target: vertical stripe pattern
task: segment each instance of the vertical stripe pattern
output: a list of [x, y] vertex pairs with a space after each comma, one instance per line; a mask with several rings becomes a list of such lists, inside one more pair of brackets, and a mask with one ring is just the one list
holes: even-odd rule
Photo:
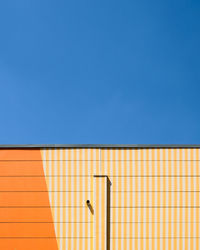
[[[98, 173], [100, 169], [99, 157], [100, 157], [99, 149], [43, 149], [42, 152], [43, 164], [46, 181], [48, 189], [50, 203], [54, 224], [58, 247], [62, 250], [71, 249], [93, 249], [94, 223], [94, 203], [93, 194], [94, 174]], [[87, 206], [86, 201], [90, 199], [91, 209]]]
[[[199, 149], [188, 148], [142, 149], [138, 148], [130, 149], [105, 148], [99, 149], [92, 149], [88, 148], [82, 149], [70, 148], [72, 149], [46, 149], [42, 150], [44, 168], [56, 235], [59, 249], [105, 249], [105, 240], [99, 238], [96, 233], [104, 222], [102, 217], [106, 212], [104, 205], [99, 199], [103, 199], [105, 190], [103, 184], [97, 181], [95, 190], [94, 187], [95, 180], [94, 175], [107, 175], [111, 183], [111, 199], [110, 210], [111, 214], [110, 229], [110, 250], [125, 249], [146, 250], [150, 249], [159, 250], [165, 250], [199, 249], [200, 231], [200, 153]], [[86, 200], [91, 200], [92, 210], [87, 207]], [[99, 214], [98, 221], [94, 222], [95, 213]]]
[[166, 249], [172, 250], [183, 249], [198, 249], [200, 237], [199, 228], [200, 221], [199, 217], [200, 211], [200, 201], [199, 203], [200, 188], [199, 157], [200, 153], [200, 149], [192, 149], [171, 148], [167, 149], [102, 149], [102, 157], [101, 161], [102, 169], [102, 174], [108, 175], [112, 183], [111, 190], [111, 249], [136, 249], [140, 250], [153, 249], [157, 250]]
[[94, 216], [95, 214], [94, 227], [94, 249], [97, 250], [107, 250], [107, 177], [104, 177], [96, 176], [94, 182], [94, 205], [95, 211]]

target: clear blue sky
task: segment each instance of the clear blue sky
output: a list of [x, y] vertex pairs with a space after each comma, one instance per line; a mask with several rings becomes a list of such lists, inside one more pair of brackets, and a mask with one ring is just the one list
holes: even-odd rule
[[8, 0], [0, 2], [0, 144], [9, 143], [126, 143], [200, 143], [200, 0], [151, 0], [103, 0], [99, 1], [83, 0]]

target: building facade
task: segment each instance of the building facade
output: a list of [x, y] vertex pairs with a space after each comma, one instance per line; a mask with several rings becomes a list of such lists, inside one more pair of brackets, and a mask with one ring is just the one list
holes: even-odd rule
[[187, 249], [194, 250], [200, 249], [200, 146], [196, 145], [45, 145], [5, 146], [1, 145], [0, 150], [0, 249], [7, 250], [96, 250], [179, 250]]

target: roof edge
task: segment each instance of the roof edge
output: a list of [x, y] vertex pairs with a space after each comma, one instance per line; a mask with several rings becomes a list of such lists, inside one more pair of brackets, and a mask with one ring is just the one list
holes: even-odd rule
[[15, 144], [2, 144], [1, 146], [0, 144], [0, 149], [15, 149], [17, 148], [22, 149], [47, 148], [200, 148], [200, 144]]

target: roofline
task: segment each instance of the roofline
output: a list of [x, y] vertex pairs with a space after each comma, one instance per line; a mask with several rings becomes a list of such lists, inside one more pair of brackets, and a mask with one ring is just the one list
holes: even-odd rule
[[10, 144], [2, 144], [1, 146], [0, 144], [0, 149], [25, 149], [44, 148], [200, 148], [200, 144], [16, 144], [18, 145]]

